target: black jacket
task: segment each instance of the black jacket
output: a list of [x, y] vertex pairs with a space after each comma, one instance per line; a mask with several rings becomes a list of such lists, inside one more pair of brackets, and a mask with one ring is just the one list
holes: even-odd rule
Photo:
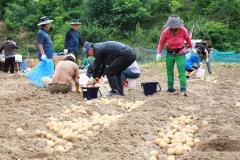
[[133, 49], [129, 47], [129, 46], [119, 42], [113, 41], [108, 41], [100, 43], [96, 43], [93, 45], [94, 51], [94, 58], [95, 56], [94, 67], [93, 76], [94, 78], [102, 76], [105, 69], [106, 65], [109, 65], [112, 61], [121, 56], [127, 55], [130, 54], [134, 54]]

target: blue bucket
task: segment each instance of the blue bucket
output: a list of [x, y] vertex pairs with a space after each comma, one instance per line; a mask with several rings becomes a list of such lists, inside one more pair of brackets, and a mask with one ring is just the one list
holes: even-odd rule
[[[161, 87], [159, 83], [160, 82], [145, 82], [147, 83], [142, 83], [141, 86], [143, 90], [143, 92], [146, 96], [155, 94], [156, 93], [161, 91]], [[157, 90], [157, 89], [159, 85], [159, 90]]]
[[99, 87], [81, 87], [83, 95], [83, 98], [87, 98], [85, 99], [89, 100], [98, 98], [98, 94], [99, 92], [101, 97], [102, 96], [101, 91], [100, 93]]

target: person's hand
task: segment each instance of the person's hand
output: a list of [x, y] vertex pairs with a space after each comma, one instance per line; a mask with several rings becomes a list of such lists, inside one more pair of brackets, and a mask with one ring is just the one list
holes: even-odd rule
[[64, 49], [63, 53], [64, 51], [64, 54], [68, 54], [68, 49]]
[[80, 87], [76, 88], [76, 93], [79, 94], [80, 94], [80, 89], [78, 88]]
[[47, 58], [45, 54], [44, 53], [41, 57], [41, 59], [46, 59]]
[[192, 54], [193, 53], [197, 53], [196, 49], [194, 48], [190, 50]]
[[95, 85], [97, 82], [97, 80], [92, 77], [89, 79], [87, 86], [88, 85]]
[[210, 62], [209, 61], [209, 58], [206, 58], [206, 63]]
[[159, 53], [158, 52], [156, 56], [156, 60], [158, 63], [161, 59], [161, 54]]

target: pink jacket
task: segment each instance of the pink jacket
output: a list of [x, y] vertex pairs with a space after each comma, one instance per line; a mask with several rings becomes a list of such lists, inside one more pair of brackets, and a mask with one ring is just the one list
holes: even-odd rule
[[180, 27], [176, 35], [173, 35], [170, 30], [170, 28], [167, 28], [162, 32], [158, 46], [157, 53], [157, 54], [161, 54], [161, 53], [163, 49], [165, 44], [168, 44], [166, 45], [168, 49], [176, 49], [184, 47], [179, 53], [180, 54], [182, 54], [186, 52], [186, 49], [184, 43], [186, 41], [190, 48], [193, 48], [188, 32], [186, 28], [184, 27]]

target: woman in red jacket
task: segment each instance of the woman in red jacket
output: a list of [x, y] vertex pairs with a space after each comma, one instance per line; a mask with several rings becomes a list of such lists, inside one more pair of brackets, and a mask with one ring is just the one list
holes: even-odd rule
[[185, 40], [191, 49], [192, 45], [187, 29], [184, 27], [183, 22], [177, 15], [173, 15], [171, 16], [170, 16], [166, 24], [165, 23], [165, 28], [161, 35], [160, 40], [157, 51], [157, 61], [159, 61], [161, 57], [161, 53], [166, 43], [167, 53], [166, 60], [167, 74], [168, 84], [168, 88], [167, 92], [172, 93], [176, 91], [174, 87], [174, 66], [176, 62], [179, 74], [181, 90], [181, 94], [185, 96], [187, 96], [186, 89], [186, 84], [185, 63], [185, 55], [186, 49], [184, 44]]

